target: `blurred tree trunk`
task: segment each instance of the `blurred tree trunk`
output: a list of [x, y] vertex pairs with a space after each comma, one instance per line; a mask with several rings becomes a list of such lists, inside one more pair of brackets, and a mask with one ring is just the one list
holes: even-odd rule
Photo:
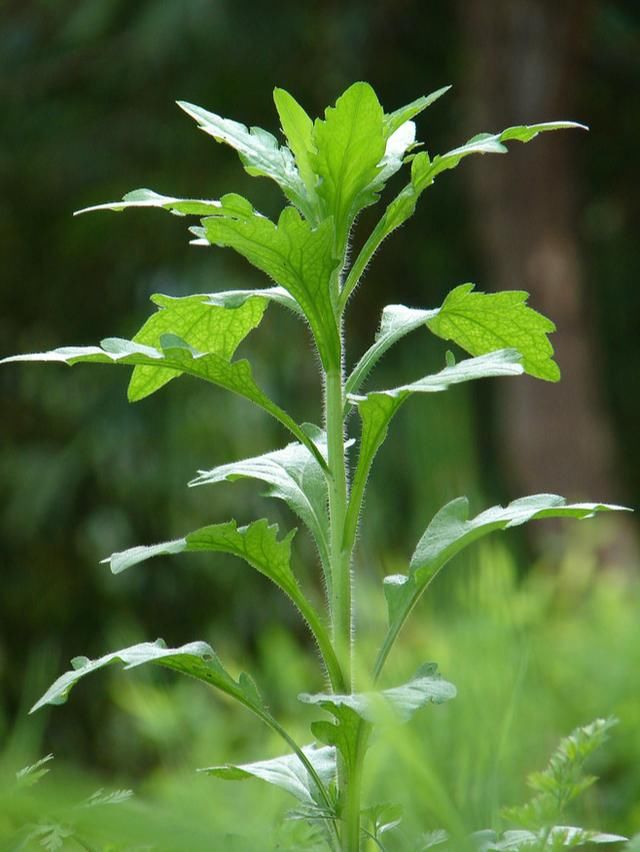
[[[622, 501], [623, 490], [617, 474], [613, 431], [600, 389], [597, 347], [588, 316], [577, 230], [578, 216], [575, 193], [575, 149], [589, 142], [575, 130], [542, 136], [526, 148], [513, 142], [508, 157], [485, 157], [469, 167], [475, 221], [489, 271], [486, 289], [525, 289], [531, 293], [531, 305], [557, 322], [558, 332], [553, 339], [564, 380], [556, 385], [527, 378], [499, 385], [501, 442], [508, 470], [520, 494], [551, 490], [573, 499]], [[495, 131], [509, 125], [575, 117], [575, 89], [579, 82], [593, 4], [584, 0], [491, 0], [461, 0], [459, 7], [466, 61], [466, 119], [470, 132]], [[634, 549], [631, 530], [619, 542], [620, 557], [629, 557]]]

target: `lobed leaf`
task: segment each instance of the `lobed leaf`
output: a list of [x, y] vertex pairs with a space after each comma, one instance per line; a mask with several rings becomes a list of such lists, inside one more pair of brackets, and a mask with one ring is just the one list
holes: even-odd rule
[[[160, 309], [151, 316], [133, 338], [134, 343], [160, 347], [162, 335], [171, 334], [179, 337], [195, 350], [202, 353], [215, 354], [229, 362], [238, 346], [250, 332], [260, 324], [268, 303], [266, 298], [253, 295], [236, 307], [214, 305], [206, 294], [183, 297], [173, 297], [157, 294], [150, 298]], [[141, 365], [134, 368], [129, 386], [129, 398], [133, 401], [144, 398], [157, 390], [174, 378], [180, 375], [180, 371]]]
[[417, 154], [412, 163], [410, 181], [390, 203], [353, 264], [345, 282], [340, 302], [342, 308], [357, 285], [369, 261], [382, 242], [396, 229], [414, 214], [418, 199], [423, 191], [430, 186], [438, 175], [444, 171], [455, 168], [463, 159], [472, 154], [505, 153], [507, 149], [505, 142], [514, 141], [527, 142], [536, 137], [539, 133], [561, 129], [578, 128], [586, 129], [583, 125], [573, 122], [559, 121], [527, 126], [510, 127], [499, 133], [493, 134], [482, 133], [475, 136], [465, 144], [442, 155], [438, 155], [432, 160], [425, 151]]
[[58, 705], [66, 702], [69, 692], [77, 682], [87, 675], [114, 663], [122, 663], [127, 670], [149, 663], [163, 666], [201, 681], [217, 688], [259, 714], [266, 714], [266, 708], [253, 682], [245, 673], [237, 681], [226, 672], [212, 648], [206, 642], [193, 642], [174, 649], [168, 648], [161, 639], [154, 642], [145, 642], [105, 655], [93, 661], [81, 656], [72, 660], [72, 669], [58, 678], [32, 708], [31, 713], [48, 704]]
[[[160, 349], [118, 338], [110, 338], [102, 341], [101, 347], [63, 347], [46, 352], [25, 354], [2, 359], [0, 363], [31, 361], [56, 362], [72, 365], [79, 363], [100, 363], [155, 367], [163, 371], [170, 370], [176, 373], [184, 373], [207, 381], [231, 391], [256, 404], [280, 422], [313, 453], [321, 467], [326, 468], [326, 462], [304, 430], [283, 410], [268, 398], [255, 383], [249, 362], [245, 360], [230, 362], [215, 353], [199, 353], [177, 336], [167, 334], [161, 336]], [[147, 390], [144, 386], [138, 385], [132, 401], [140, 399], [157, 389], [154, 381]]]
[[226, 144], [235, 149], [238, 153], [247, 173], [253, 176], [263, 176], [271, 178], [279, 185], [285, 196], [304, 212], [308, 212], [308, 202], [305, 186], [296, 166], [292, 152], [285, 146], [280, 146], [272, 134], [258, 127], [249, 128], [238, 122], [223, 118], [198, 106], [179, 100], [178, 105], [197, 122], [199, 127], [218, 142]]
[[374, 343], [364, 354], [353, 369], [345, 384], [345, 389], [348, 394], [356, 393], [370, 372], [378, 361], [393, 344], [412, 331], [425, 325], [427, 321], [438, 314], [438, 309], [430, 310], [409, 308], [402, 305], [389, 305], [383, 309], [379, 331], [376, 335]]
[[437, 374], [431, 375], [412, 383], [388, 390], [370, 392], [365, 396], [349, 394], [346, 399], [357, 406], [362, 423], [362, 429], [358, 459], [347, 518], [347, 535], [349, 540], [354, 539], [361, 504], [367, 480], [374, 458], [387, 435], [390, 422], [403, 403], [414, 393], [437, 392], [444, 391], [452, 385], [479, 378], [517, 375], [522, 373], [521, 356], [514, 350], [500, 350], [475, 358], [467, 359], [455, 364], [447, 366]]
[[[313, 806], [321, 805], [316, 784], [306, 768], [300, 760], [298, 755], [294, 753], [272, 759], [240, 765], [229, 764], [205, 768], [198, 771], [227, 780], [243, 780], [253, 777], [263, 780], [286, 791], [305, 804]], [[319, 777], [327, 786], [334, 781], [336, 773], [336, 749], [329, 746], [318, 746], [313, 744], [302, 748], [304, 754], [315, 769]]]
[[579, 519], [588, 518], [601, 511], [624, 511], [625, 507], [595, 503], [583, 503], [567, 504], [565, 498], [551, 494], [539, 494], [515, 500], [505, 507], [495, 506], [469, 520], [468, 501], [465, 497], [458, 498], [445, 505], [434, 517], [418, 544], [412, 557], [409, 575], [395, 575], [385, 578], [385, 591], [389, 613], [389, 629], [382, 652], [382, 661], [414, 605], [430, 583], [450, 560], [469, 544], [493, 531], [518, 526], [535, 519], [568, 517]]
[[112, 572], [116, 574], [155, 556], [176, 554], [184, 552], [223, 552], [232, 554], [242, 559], [277, 585], [301, 611], [303, 615], [313, 609], [301, 590], [291, 567], [291, 543], [296, 531], [291, 531], [284, 539], [278, 540], [278, 524], [270, 525], [265, 518], [243, 527], [237, 527], [236, 521], [206, 526], [190, 533], [182, 538], [150, 546], [138, 546], [116, 553], [102, 561], [109, 564]]
[[299, 172], [310, 198], [315, 198], [315, 187], [317, 179], [313, 167], [313, 156], [315, 149], [313, 134], [313, 122], [306, 112], [290, 93], [280, 88], [275, 88], [273, 95], [283, 131], [294, 155]]
[[618, 722], [614, 717], [606, 719], [597, 719], [592, 723], [575, 729], [568, 737], [564, 738], [551, 757], [547, 767], [543, 771], [530, 774], [527, 780], [528, 786], [538, 794], [523, 806], [504, 809], [503, 815], [506, 819], [530, 829], [536, 830], [554, 825], [560, 821], [568, 804], [590, 787], [597, 780], [594, 776], [584, 775], [584, 764], [591, 754], [603, 745], [608, 738], [609, 730]]
[[[208, 471], [198, 471], [198, 476], [189, 485], [196, 486], [248, 478], [261, 481], [269, 485], [265, 495], [284, 501], [306, 525], [315, 540], [325, 572], [325, 577], [329, 581], [329, 522], [327, 509], [328, 497], [326, 478], [316, 459], [305, 446], [299, 443], [292, 443], [280, 450], [219, 466]], [[326, 433], [307, 424], [304, 429], [323, 457], [327, 456]]]
[[358, 744], [362, 731], [361, 722], [372, 724], [389, 722], [400, 723], [407, 722], [417, 710], [429, 703], [439, 704], [456, 697], [456, 688], [442, 678], [433, 662], [421, 667], [412, 680], [405, 684], [379, 692], [344, 694], [301, 694], [297, 697], [304, 703], [320, 707], [335, 717], [335, 723], [321, 721], [313, 722], [311, 728], [314, 736], [322, 742], [336, 747], [349, 767], [353, 767], [357, 760]]
[[471, 355], [477, 356], [501, 349], [515, 349], [521, 354], [524, 371], [539, 378], [556, 381], [561, 373], [552, 358], [553, 349], [546, 335], [555, 330], [555, 324], [525, 304], [529, 295], [524, 291], [504, 291], [493, 295], [474, 291], [474, 284], [468, 283], [455, 288], [448, 295], [440, 308], [430, 310], [409, 308], [402, 305], [389, 305], [383, 309], [380, 327], [373, 344], [362, 356], [347, 379], [346, 388], [349, 394], [355, 393], [375, 365], [391, 346], [411, 332], [424, 326], [443, 339], [452, 340]]
[[339, 335], [328, 283], [338, 265], [333, 246], [333, 229], [331, 220], [324, 220], [315, 230], [290, 206], [282, 212], [276, 225], [268, 219], [256, 213], [248, 202], [242, 200], [235, 214], [203, 219], [204, 234], [211, 244], [232, 248], [287, 290], [300, 306], [311, 326], [322, 362], [326, 369], [339, 363]]
[[223, 203], [217, 200], [195, 199], [188, 199], [165, 196], [147, 188], [133, 190], [126, 194], [121, 201], [111, 202], [95, 205], [76, 211], [73, 215], [79, 215], [89, 212], [104, 210], [118, 212], [134, 208], [157, 208], [167, 210], [175, 215], [182, 216], [188, 215], [203, 216], [211, 215], [212, 210], [223, 210]]
[[365, 82], [358, 82], [349, 87], [337, 100], [335, 107], [326, 108], [324, 120], [316, 119], [314, 126], [314, 138], [316, 153], [312, 154], [313, 167], [320, 180], [316, 191], [324, 206], [324, 218], [332, 216], [335, 222], [338, 254], [342, 254], [350, 228], [358, 212], [376, 199], [370, 188], [379, 173], [379, 164], [385, 153], [384, 112], [372, 87]]
[[473, 291], [475, 286], [469, 283], [458, 286], [448, 294], [442, 306], [436, 314], [426, 320], [427, 327], [440, 338], [453, 341], [474, 356], [481, 355], [499, 348], [515, 348], [521, 353], [523, 369], [530, 375], [549, 381], [559, 381], [561, 371], [552, 359], [553, 349], [547, 335], [555, 330], [555, 323], [526, 305], [529, 293], [522, 291], [507, 291], [491, 294]]

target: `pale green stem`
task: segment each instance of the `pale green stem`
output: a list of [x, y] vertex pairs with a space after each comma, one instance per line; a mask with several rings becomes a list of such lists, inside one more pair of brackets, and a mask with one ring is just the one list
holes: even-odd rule
[[341, 368], [336, 368], [326, 373], [326, 422], [328, 449], [328, 462], [331, 475], [329, 487], [330, 535], [330, 561], [332, 592], [331, 609], [334, 647], [348, 690], [351, 683], [351, 594], [350, 553], [342, 548], [347, 508], [347, 487], [343, 411], [343, 382]]
[[326, 627], [321, 621], [313, 607], [309, 606], [305, 606], [301, 611], [303, 616], [307, 622], [316, 642], [325, 665], [331, 686], [334, 692], [340, 693], [345, 691], [346, 686], [342, 670], [334, 648], [331, 642]]

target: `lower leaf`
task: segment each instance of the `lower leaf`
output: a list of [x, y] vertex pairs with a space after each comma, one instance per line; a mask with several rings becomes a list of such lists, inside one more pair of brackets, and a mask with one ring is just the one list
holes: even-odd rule
[[[242, 780], [254, 777], [285, 790], [305, 804], [314, 806], [321, 804], [315, 782], [297, 755], [294, 753], [268, 760], [239, 765], [227, 764], [205, 768], [197, 771], [227, 780]], [[327, 785], [334, 781], [336, 773], [336, 753], [334, 747], [312, 745], [301, 748], [304, 754], [315, 769], [321, 780]]]

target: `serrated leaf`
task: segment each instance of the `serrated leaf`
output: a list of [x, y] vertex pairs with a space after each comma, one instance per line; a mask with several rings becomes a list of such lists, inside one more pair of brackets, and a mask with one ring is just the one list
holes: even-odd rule
[[[359, 506], [375, 455], [386, 438], [390, 422], [401, 406], [412, 394], [444, 391], [452, 385], [481, 378], [517, 375], [523, 372], [519, 354], [513, 350], [500, 350], [477, 358], [467, 359], [453, 365], [449, 365], [439, 372], [412, 383], [388, 390], [370, 392], [365, 396], [349, 394], [346, 399], [352, 404], [357, 405], [362, 424], [359, 454], [352, 489], [351, 506]], [[350, 510], [349, 518], [353, 524], [356, 520]]]
[[[215, 354], [228, 361], [232, 358], [237, 348], [247, 335], [260, 324], [268, 303], [266, 297], [252, 296], [236, 307], [224, 307], [212, 304], [209, 295], [196, 295], [184, 297], [172, 297], [155, 293], [150, 299], [159, 309], [144, 324], [133, 338], [133, 342], [158, 348], [163, 335], [170, 334], [177, 335], [197, 352]], [[129, 386], [129, 399], [137, 400], [149, 395], [159, 389], [172, 379], [180, 375], [179, 371], [141, 365], [134, 368]]]
[[297, 697], [304, 703], [319, 706], [339, 719], [344, 708], [351, 710], [364, 721], [373, 724], [383, 721], [392, 721], [396, 723], [406, 723], [417, 710], [429, 703], [440, 704], [452, 699], [456, 694], [456, 688], [442, 678], [435, 663], [426, 663], [419, 669], [411, 680], [404, 684], [378, 692], [355, 693], [343, 695], [302, 693]]
[[[266, 495], [283, 500], [307, 526], [314, 538], [328, 579], [329, 549], [329, 524], [327, 508], [328, 496], [326, 479], [317, 461], [307, 448], [299, 443], [293, 443], [280, 450], [216, 467], [207, 471], [198, 471], [198, 477], [188, 484], [196, 486], [248, 478], [264, 482], [269, 486]], [[326, 434], [317, 428], [306, 425], [305, 430], [324, 458], [327, 454]]]
[[182, 538], [150, 546], [137, 546], [121, 552], [116, 552], [102, 562], [109, 564], [112, 572], [118, 574], [133, 566], [156, 556], [176, 554], [186, 552], [225, 552], [239, 557], [276, 584], [303, 612], [311, 606], [302, 593], [291, 567], [291, 543], [296, 531], [292, 531], [283, 539], [278, 539], [278, 524], [270, 525], [265, 518], [239, 528], [236, 521], [206, 526], [190, 533]]
[[[12, 362], [57, 362], [72, 365], [80, 363], [98, 363], [156, 367], [161, 370], [187, 374], [210, 382], [233, 392], [256, 404], [280, 422], [311, 451], [322, 467], [326, 469], [326, 462], [304, 430], [284, 411], [267, 397], [255, 383], [249, 362], [245, 360], [230, 362], [215, 353], [197, 353], [187, 343], [172, 335], [162, 335], [159, 349], [119, 338], [110, 338], [102, 341], [101, 347], [64, 347], [45, 352], [13, 356], [0, 360], [0, 364]], [[158, 389], [152, 384], [148, 391], [142, 386], [136, 388], [135, 401]]]
[[555, 330], [555, 324], [526, 304], [529, 294], [524, 291], [507, 291], [490, 294], [474, 291], [474, 285], [469, 283], [458, 286], [450, 292], [436, 315], [426, 320], [426, 324], [433, 333], [444, 339], [453, 341], [475, 357], [500, 348], [515, 348], [521, 353], [524, 370], [530, 375], [549, 381], [559, 381], [561, 371], [552, 359], [553, 349], [547, 335]]
[[[260, 779], [285, 790], [305, 804], [316, 806], [320, 804], [317, 788], [307, 769], [296, 754], [289, 754], [277, 758], [240, 765], [229, 764], [205, 768], [197, 771], [227, 780], [243, 780], [253, 777]], [[335, 748], [328, 746], [319, 746], [312, 744], [301, 749], [315, 769], [319, 777], [327, 786], [336, 779], [336, 755]]]
[[385, 136], [388, 138], [400, 127], [406, 122], [411, 120], [421, 113], [449, 90], [452, 86], [448, 85], [437, 90], [426, 96], [422, 96], [417, 99], [385, 116], [384, 121]]
[[450, 560], [469, 544], [493, 531], [515, 527], [536, 519], [565, 517], [580, 519], [589, 518], [600, 511], [626, 511], [625, 507], [596, 503], [583, 503], [567, 504], [565, 498], [551, 494], [539, 494], [515, 500], [505, 507], [495, 506], [470, 519], [468, 501], [465, 497], [458, 498], [445, 505], [434, 517], [418, 544], [412, 557], [409, 575], [395, 575], [385, 578], [385, 591], [389, 613], [389, 631], [383, 647], [389, 647], [418, 599], [435, 577]]
[[336, 248], [341, 255], [351, 226], [359, 210], [376, 200], [369, 188], [379, 173], [379, 164], [385, 153], [384, 118], [383, 110], [372, 87], [365, 82], [358, 82], [349, 87], [337, 101], [335, 107], [326, 108], [324, 120], [316, 119], [314, 126], [314, 138], [316, 153], [312, 155], [313, 169], [320, 179], [317, 193], [324, 205], [324, 216], [333, 216], [338, 243]]
[[347, 380], [345, 386], [346, 392], [350, 394], [356, 393], [374, 366], [390, 347], [407, 334], [425, 325], [427, 321], [438, 314], [439, 309], [430, 310], [409, 308], [402, 305], [388, 305], [383, 309], [379, 331], [377, 332], [374, 343], [364, 354], [357, 363]]
[[101, 788], [92, 794], [80, 807], [87, 808], [97, 807], [120, 804], [131, 799], [134, 794], [132, 790], [128, 789], [123, 789], [107, 792]]
[[414, 214], [417, 202], [423, 191], [431, 185], [441, 172], [455, 168], [464, 158], [473, 154], [504, 153], [508, 150], [504, 143], [514, 140], [527, 142], [536, 137], [539, 133], [561, 129], [580, 128], [585, 129], [583, 124], [559, 121], [527, 126], [510, 127], [497, 134], [482, 133], [475, 136], [465, 144], [442, 155], [437, 155], [432, 160], [426, 152], [421, 152], [413, 159], [411, 171], [411, 180], [389, 204], [380, 220], [366, 241], [347, 276], [341, 296], [340, 307], [344, 307], [374, 253], [385, 239], [396, 229]]
[[310, 197], [315, 197], [316, 176], [313, 168], [312, 159], [314, 151], [313, 122], [306, 112], [290, 93], [280, 88], [275, 88], [273, 95], [283, 131], [294, 155], [299, 172]]
[[47, 766], [54, 758], [53, 754], [48, 754], [33, 764], [25, 767], [16, 772], [16, 779], [19, 786], [24, 787], [32, 786], [37, 783], [50, 771], [51, 767]]
[[397, 803], [380, 803], [363, 809], [362, 816], [370, 821], [372, 828], [372, 834], [376, 839], [399, 826], [404, 815], [404, 809], [402, 805]]
[[253, 682], [245, 674], [237, 681], [227, 673], [213, 649], [206, 642], [193, 642], [174, 649], [168, 648], [161, 639], [154, 642], [140, 643], [103, 656], [95, 660], [79, 657], [72, 660], [73, 668], [56, 680], [53, 684], [31, 709], [31, 714], [46, 705], [58, 705], [66, 702], [70, 691], [76, 683], [87, 675], [115, 663], [120, 663], [128, 670], [148, 663], [165, 667], [194, 678], [219, 689], [260, 715], [266, 714], [266, 709]]
[[223, 118], [198, 106], [179, 100], [178, 105], [189, 115], [196, 120], [200, 128], [217, 141], [228, 145], [237, 151], [246, 170], [250, 175], [269, 177], [279, 185], [287, 198], [295, 204], [304, 212], [308, 212], [308, 202], [305, 186], [296, 166], [292, 152], [285, 146], [280, 146], [276, 138], [270, 133], [258, 127], [249, 128], [238, 122]]
[[589, 788], [598, 779], [584, 774], [583, 767], [588, 757], [608, 739], [608, 732], [617, 722], [616, 718], [598, 719], [587, 725], [577, 728], [567, 737], [563, 739], [551, 757], [547, 766], [543, 771], [530, 774], [527, 780], [528, 786], [538, 794], [524, 805], [505, 809], [502, 814], [508, 820], [535, 830], [544, 829], [556, 824], [563, 816], [567, 805]]
[[301, 694], [297, 697], [304, 703], [320, 707], [335, 716], [335, 723], [322, 721], [312, 723], [312, 732], [320, 741], [336, 747], [341, 753], [348, 766], [353, 767], [356, 761], [357, 745], [362, 721], [372, 724], [389, 723], [402, 723], [408, 721], [417, 710], [429, 703], [440, 704], [456, 696], [456, 688], [442, 678], [433, 662], [421, 667], [413, 678], [408, 683], [378, 692], [340, 694]]
[[325, 370], [338, 364], [340, 347], [337, 326], [328, 283], [338, 263], [334, 253], [332, 221], [326, 219], [315, 230], [291, 206], [284, 209], [279, 218], [277, 225], [255, 212], [247, 201], [235, 216], [210, 217], [203, 220], [204, 233], [211, 244], [232, 248], [289, 292], [301, 307], [311, 326]]
[[178, 216], [192, 215], [199, 216], [211, 215], [212, 210], [222, 210], [223, 206], [222, 202], [218, 200], [196, 199], [189, 199], [166, 196], [146, 188], [134, 190], [126, 194], [121, 201], [104, 203], [92, 206], [75, 211], [74, 215], [79, 215], [89, 212], [105, 210], [119, 212], [129, 209], [142, 208], [155, 208], [164, 209]]

